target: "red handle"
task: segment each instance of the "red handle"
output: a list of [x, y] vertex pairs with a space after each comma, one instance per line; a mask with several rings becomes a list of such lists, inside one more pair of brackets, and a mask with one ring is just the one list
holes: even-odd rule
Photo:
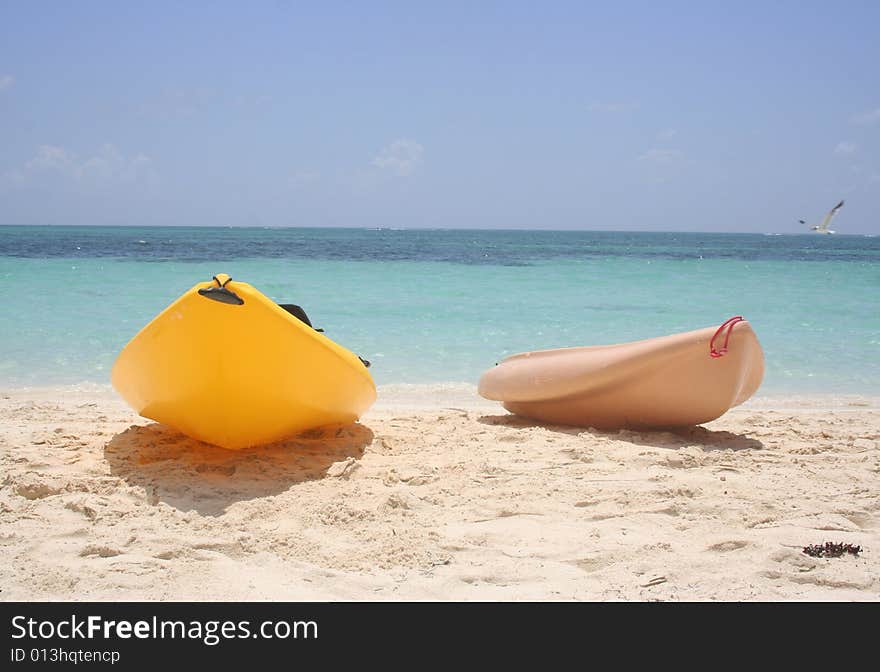
[[[743, 316], [734, 316], [725, 321], [717, 330], [710, 341], [710, 356], [713, 358], [719, 358], [727, 353], [730, 335], [735, 324], [744, 320]], [[714, 343], [717, 338], [726, 327], [727, 331], [723, 345], [720, 350], [716, 350]]]

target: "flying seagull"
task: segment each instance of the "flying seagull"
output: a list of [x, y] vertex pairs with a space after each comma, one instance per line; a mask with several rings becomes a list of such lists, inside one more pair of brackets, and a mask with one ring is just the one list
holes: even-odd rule
[[[833, 207], [826, 215], [820, 224], [811, 227], [811, 230], [823, 234], [834, 234], [836, 231], [828, 229], [831, 221], [838, 211], [844, 204], [844, 200], [841, 200], [838, 204]], [[803, 220], [799, 220], [800, 223], [805, 225], [807, 223]]]

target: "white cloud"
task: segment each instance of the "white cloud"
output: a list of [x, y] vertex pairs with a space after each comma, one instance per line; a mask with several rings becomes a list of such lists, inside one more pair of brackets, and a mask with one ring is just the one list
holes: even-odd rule
[[93, 155], [82, 158], [63, 147], [50, 145], [41, 145], [34, 156], [19, 169], [4, 174], [4, 182], [16, 186], [23, 186], [39, 182], [49, 178], [53, 178], [81, 185], [94, 185], [126, 183], [132, 183], [145, 176], [151, 169], [151, 160], [143, 154], [124, 156], [113, 144], [105, 144]]
[[15, 81], [14, 77], [10, 75], [4, 75], [0, 77], [0, 92], [6, 91], [11, 88]]
[[880, 107], [875, 108], [875, 109], [857, 114], [852, 117], [852, 122], [861, 125], [871, 125], [880, 122]]
[[398, 139], [382, 149], [372, 161], [372, 165], [381, 169], [389, 171], [398, 176], [405, 177], [410, 175], [422, 164], [423, 146], [414, 141], [406, 139]]
[[601, 103], [592, 103], [588, 109], [593, 112], [616, 113], [630, 111], [637, 109], [639, 104], [635, 103], [618, 102], [605, 102]]
[[639, 162], [640, 161], [663, 165], [668, 165], [677, 162], [683, 158], [683, 154], [680, 150], [674, 149], [668, 149], [652, 148], [647, 151], [638, 157]]
[[80, 178], [92, 181], [121, 181], [128, 182], [135, 181], [145, 169], [151, 165], [151, 160], [146, 155], [139, 153], [130, 157], [125, 157], [113, 144], [105, 144], [98, 154], [82, 161], [78, 168]]
[[677, 135], [678, 131], [676, 129], [669, 128], [658, 131], [657, 138], [662, 140], [669, 139]]
[[38, 148], [36, 156], [26, 162], [24, 167], [26, 172], [31, 172], [49, 170], [57, 170], [61, 172], [68, 172], [75, 169], [74, 164], [74, 157], [65, 148], [49, 145], [42, 145]]
[[847, 141], [841, 141], [835, 146], [834, 151], [835, 154], [846, 154], [844, 155], [853, 154], [857, 150], [857, 146], [855, 143]]

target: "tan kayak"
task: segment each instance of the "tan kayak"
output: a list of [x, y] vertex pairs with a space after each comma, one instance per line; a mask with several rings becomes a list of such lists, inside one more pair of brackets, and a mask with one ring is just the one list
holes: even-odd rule
[[623, 428], [661, 428], [700, 424], [717, 418], [729, 409], [746, 401], [759, 388], [764, 372], [764, 356], [756, 335], [747, 321], [737, 316], [718, 326], [635, 342], [604, 346], [577, 347], [530, 352], [514, 355], [484, 373], [479, 382], [479, 394], [488, 399], [501, 401], [506, 409], [515, 414], [549, 423], [610, 429]]

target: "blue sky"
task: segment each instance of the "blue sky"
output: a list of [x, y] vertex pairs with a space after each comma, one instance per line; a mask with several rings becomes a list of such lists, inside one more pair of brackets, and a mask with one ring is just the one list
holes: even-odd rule
[[880, 2], [516, 2], [184, 3], [4, 2], [0, 5], [0, 224], [72, 224], [446, 227], [799, 232], [799, 217], [815, 223], [840, 199], [847, 200], [833, 226], [841, 233], [880, 233]]

